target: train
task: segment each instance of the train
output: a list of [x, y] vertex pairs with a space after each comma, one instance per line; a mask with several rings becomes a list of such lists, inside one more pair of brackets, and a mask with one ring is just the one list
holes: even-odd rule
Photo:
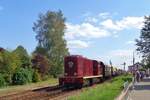
[[93, 85], [95, 83], [102, 82], [107, 79], [111, 77], [116, 76], [122, 74], [123, 70], [119, 69], [116, 68], [108, 65], [105, 65], [102, 61], [92, 60], [87, 58], [80, 55], [69, 55], [64, 58], [64, 75], [60, 77], [59, 78], [59, 85], [67, 88], [70, 87], [81, 88], [86, 85]]

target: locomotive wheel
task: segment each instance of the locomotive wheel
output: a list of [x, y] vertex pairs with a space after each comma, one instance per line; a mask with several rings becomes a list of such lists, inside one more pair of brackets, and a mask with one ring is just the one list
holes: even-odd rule
[[105, 80], [102, 78], [99, 79], [100, 83], [101, 83]]
[[80, 89], [84, 86], [82, 84], [78, 84], [77, 87], [79, 89]]

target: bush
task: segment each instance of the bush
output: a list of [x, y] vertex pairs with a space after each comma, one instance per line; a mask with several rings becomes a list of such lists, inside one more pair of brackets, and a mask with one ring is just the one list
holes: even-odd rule
[[42, 81], [48, 80], [50, 77], [49, 75], [46, 75], [42, 77]]
[[39, 71], [34, 71], [33, 74], [32, 82], [36, 82], [40, 81], [41, 78], [38, 72]]
[[127, 78], [122, 78], [122, 79], [125, 83], [126, 81], [131, 82], [132, 80], [132, 78], [130, 77], [125, 77]]
[[31, 69], [19, 68], [13, 75], [12, 80], [13, 84], [17, 85], [21, 85], [32, 82], [33, 71]]
[[4, 73], [3, 75], [3, 79], [4, 78], [7, 85], [11, 85], [12, 83], [11, 74]]
[[126, 81], [131, 82], [132, 80], [132, 75], [128, 74], [126, 76], [125, 74], [123, 78], [122, 76], [122, 79], [125, 83]]
[[33, 74], [33, 70], [29, 68], [26, 68], [25, 70], [25, 74], [27, 82], [30, 83], [32, 82]]
[[4, 77], [3, 78], [2, 74], [0, 74], [0, 87], [2, 87], [6, 85], [6, 83]]

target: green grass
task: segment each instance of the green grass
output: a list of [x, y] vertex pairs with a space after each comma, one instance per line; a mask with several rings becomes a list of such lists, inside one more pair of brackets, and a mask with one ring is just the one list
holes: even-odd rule
[[58, 84], [58, 79], [50, 78], [52, 79], [48, 79], [48, 80], [35, 83], [30, 83], [25, 85], [21, 85], [9, 86], [2, 88], [0, 88], [0, 96], [8, 95], [9, 94], [13, 94], [25, 91], [27, 90], [31, 90], [43, 87], [54, 85]]
[[68, 100], [113, 100], [119, 95], [123, 88], [123, 83], [127, 80], [131, 81], [131, 76], [127, 75], [125, 77], [125, 75], [123, 76], [119, 76], [113, 79], [109, 82], [106, 82], [95, 87], [91, 89], [92, 88], [87, 88], [80, 94], [79, 95], [70, 97]]

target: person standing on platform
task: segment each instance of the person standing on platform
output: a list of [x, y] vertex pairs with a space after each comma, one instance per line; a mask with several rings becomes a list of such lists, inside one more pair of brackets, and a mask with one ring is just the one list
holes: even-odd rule
[[137, 69], [136, 73], [135, 77], [136, 75], [136, 82], [139, 82], [140, 80], [140, 73]]

